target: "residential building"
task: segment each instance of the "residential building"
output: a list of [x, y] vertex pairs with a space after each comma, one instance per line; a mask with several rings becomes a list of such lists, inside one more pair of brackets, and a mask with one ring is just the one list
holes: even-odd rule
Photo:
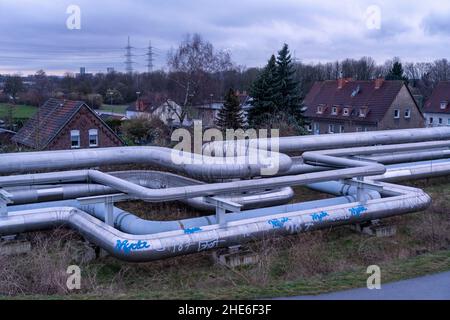
[[311, 121], [307, 129], [313, 134], [337, 133], [394, 129], [415, 128], [424, 127], [425, 121], [423, 116], [407, 85], [402, 81], [387, 81], [381, 78], [370, 81], [355, 81], [351, 79], [344, 79], [316, 82], [304, 100], [305, 116]]
[[164, 97], [163, 95], [154, 95], [138, 98], [135, 103], [129, 106], [126, 111], [126, 117], [130, 119], [138, 117], [157, 117], [163, 122], [167, 125], [173, 125], [177, 126], [180, 125], [180, 120], [179, 115], [181, 115], [181, 107], [173, 101]]
[[97, 113], [93, 110], [83, 101], [76, 101], [57, 99], [52, 98], [45, 102], [34, 116], [28, 120], [25, 124], [11, 140], [18, 145], [27, 148], [37, 150], [52, 150], [71, 149], [88, 148], [111, 147], [121, 146], [125, 144], [116, 133], [101, 119]]
[[[210, 102], [193, 106], [190, 108], [189, 117], [193, 120], [201, 120], [204, 127], [215, 127], [215, 122], [219, 112], [223, 107], [223, 101], [210, 101]], [[250, 105], [251, 97], [247, 93], [247, 91], [242, 91], [242, 92], [237, 89], [235, 93], [239, 100], [241, 108], [244, 112], [244, 121], [247, 121], [247, 112], [252, 106]]]
[[443, 81], [438, 83], [436, 87], [432, 92], [431, 96], [426, 102], [423, 110], [426, 121], [426, 125], [429, 127], [444, 126], [450, 126], [450, 81]]

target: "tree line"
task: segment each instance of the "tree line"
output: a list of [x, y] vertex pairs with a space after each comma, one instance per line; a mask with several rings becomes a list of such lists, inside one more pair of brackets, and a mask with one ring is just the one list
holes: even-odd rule
[[[342, 77], [360, 80], [369, 80], [380, 77], [403, 80], [419, 90], [426, 99], [439, 81], [450, 80], [450, 64], [445, 58], [427, 63], [402, 62], [399, 58], [394, 58], [378, 65], [373, 58], [367, 57], [324, 63], [306, 63], [292, 60], [287, 44], [275, 55], [271, 56], [265, 66], [260, 68], [248, 68], [236, 64], [232, 59], [230, 52], [217, 49], [199, 34], [187, 35], [179, 45], [168, 52], [166, 69], [147, 73], [125, 73], [117, 72], [82, 75], [67, 72], [63, 77], [49, 76], [42, 69], [26, 79], [18, 75], [11, 75], [0, 77], [3, 91], [0, 95], [0, 102], [22, 103], [38, 106], [45, 102], [49, 97], [57, 97], [75, 100], [83, 100], [95, 108], [99, 107], [103, 104], [131, 104], [139, 97], [156, 96], [175, 101], [181, 107], [180, 120], [184, 119], [190, 106], [220, 101], [225, 101], [225, 109], [218, 115], [217, 124], [221, 127], [228, 126], [232, 127], [241, 126], [245, 121], [242, 112], [235, 106], [238, 100], [234, 95], [234, 90], [245, 91], [253, 98], [249, 101], [253, 107], [248, 115], [249, 126], [270, 127], [279, 126], [280, 122], [287, 123], [288, 127], [300, 131], [303, 125], [301, 102], [315, 81], [334, 80]], [[227, 114], [229, 108], [233, 114]]]

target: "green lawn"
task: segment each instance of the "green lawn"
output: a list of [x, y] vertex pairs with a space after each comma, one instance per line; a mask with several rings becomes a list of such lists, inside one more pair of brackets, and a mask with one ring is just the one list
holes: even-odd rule
[[121, 114], [125, 114], [127, 109], [128, 105], [113, 105], [103, 104], [101, 108], [100, 106], [100, 110], [112, 112]]
[[37, 110], [37, 108], [33, 106], [27, 105], [12, 105], [4, 103], [0, 103], [0, 118], [3, 119], [7, 119], [8, 116], [9, 118], [9, 109], [11, 105], [13, 109], [12, 117], [16, 119], [27, 119], [33, 116]]

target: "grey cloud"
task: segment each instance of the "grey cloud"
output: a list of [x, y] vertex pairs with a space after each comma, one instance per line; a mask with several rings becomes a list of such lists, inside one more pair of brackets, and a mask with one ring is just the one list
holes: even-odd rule
[[426, 34], [433, 35], [439, 35], [450, 36], [450, 13], [432, 13], [423, 18], [421, 26]]
[[[218, 48], [231, 50], [234, 60], [239, 64], [250, 66], [260, 66], [266, 63], [269, 56], [280, 48], [283, 42], [287, 42], [298, 58], [307, 61], [330, 61], [347, 57], [357, 58], [369, 54], [378, 60], [396, 55], [416, 53], [418, 44], [422, 43], [421, 55], [432, 58], [443, 57], [447, 52], [444, 47], [427, 45], [427, 38], [418, 39], [423, 35], [418, 34], [415, 43], [405, 38], [415, 31], [402, 21], [407, 20], [410, 13], [422, 13], [421, 9], [414, 9], [420, 2], [403, 1], [384, 3], [382, 29], [374, 32], [366, 29], [361, 17], [366, 7], [377, 0], [318, 1], [308, 0], [230, 0], [226, 1], [204, 0], [134, 0], [130, 1], [106, 0], [91, 1], [87, 0], [35, 1], [0, 0], [0, 72], [7, 70], [35, 70], [43, 68], [49, 71], [76, 70], [82, 65], [93, 71], [105, 70], [108, 65], [123, 71], [124, 49], [127, 37], [131, 35], [137, 69], [145, 70], [145, 49], [150, 39], [155, 47], [156, 66], [164, 68], [167, 50], [178, 45], [184, 34], [198, 32]], [[430, 15], [422, 20], [427, 33], [439, 37], [441, 33], [450, 31], [449, 23], [442, 17]], [[66, 9], [69, 4], [79, 4], [83, 21], [81, 30], [68, 30], [65, 25], [67, 17]], [[433, 1], [429, 0], [431, 9]]]

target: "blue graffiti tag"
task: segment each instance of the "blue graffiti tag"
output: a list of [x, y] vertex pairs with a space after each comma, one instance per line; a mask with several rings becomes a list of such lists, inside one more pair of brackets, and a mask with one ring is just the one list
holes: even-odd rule
[[324, 211], [320, 211], [322, 212], [316, 213], [311, 214], [311, 216], [314, 222], [315, 221], [322, 221], [327, 215], [328, 217], [328, 213]]
[[367, 208], [361, 205], [358, 206], [353, 208], [348, 209], [352, 216], [360, 217], [365, 211], [369, 210]]
[[192, 234], [196, 232], [202, 231], [203, 230], [199, 227], [192, 227], [194, 228], [189, 228], [184, 230], [184, 233], [187, 234]]
[[115, 250], [120, 251], [124, 251], [122, 252], [128, 253], [131, 251], [141, 250], [143, 249], [150, 248], [150, 244], [149, 244], [145, 241], [143, 241], [139, 240], [138, 242], [130, 243], [126, 240], [120, 241], [122, 240], [117, 240], [115, 248]]
[[290, 220], [289, 218], [285, 217], [278, 219], [274, 219], [268, 220], [268, 223], [272, 225], [273, 228], [282, 228], [286, 222]]

